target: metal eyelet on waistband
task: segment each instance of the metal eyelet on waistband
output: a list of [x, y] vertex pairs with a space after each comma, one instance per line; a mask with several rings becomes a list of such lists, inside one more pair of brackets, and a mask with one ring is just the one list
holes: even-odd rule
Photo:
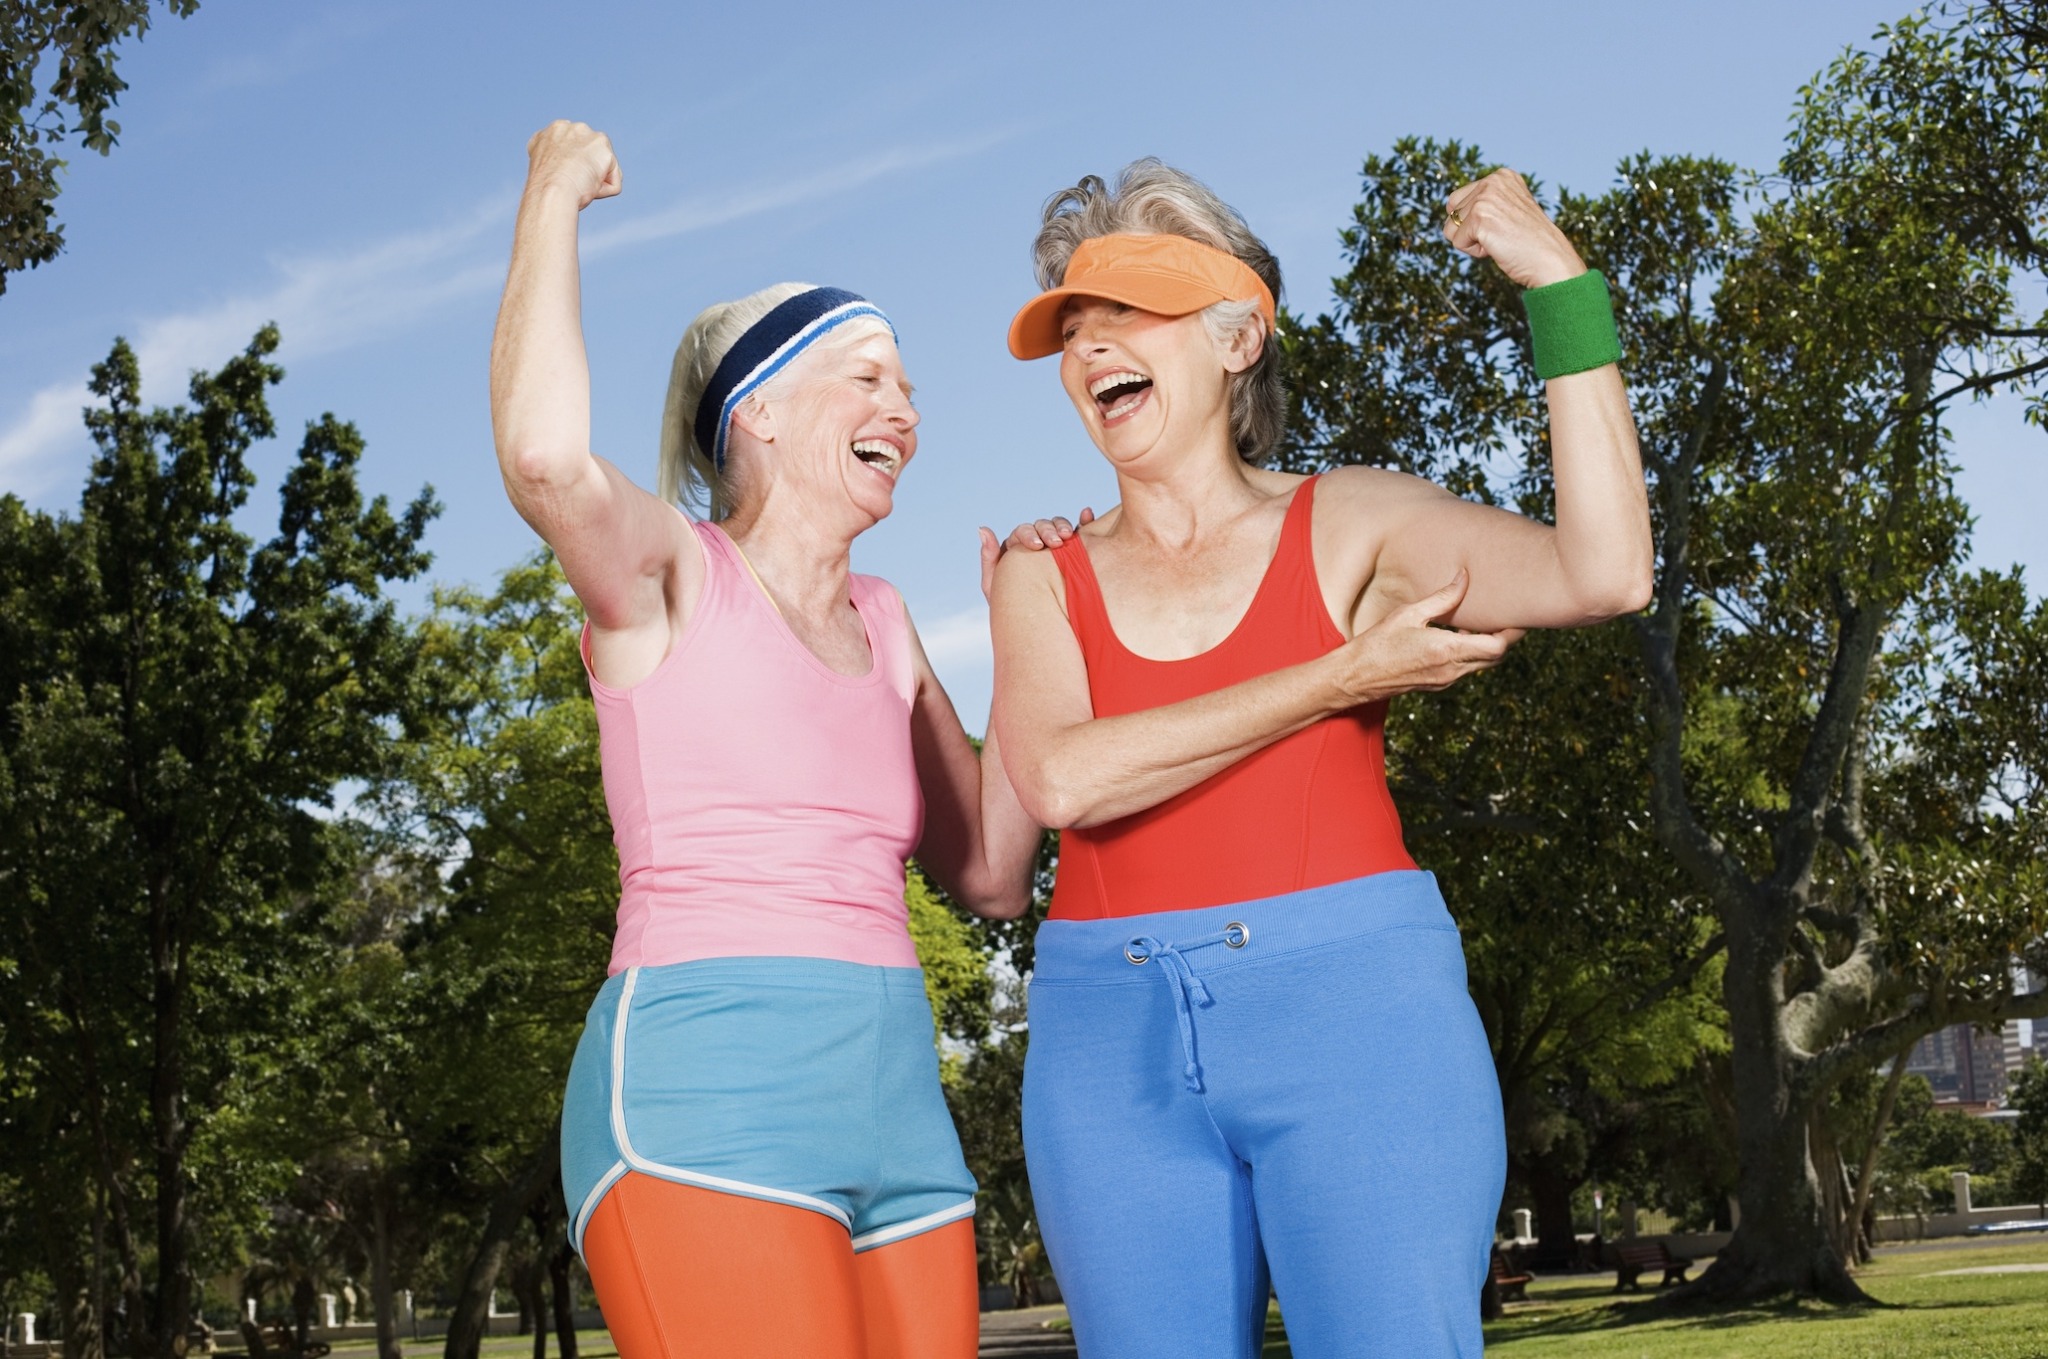
[[1150, 954], [1134, 951], [1137, 941], [1133, 940], [1123, 951], [1123, 955], [1129, 963], [1141, 966], [1149, 961]]
[[1224, 942], [1227, 948], [1242, 949], [1249, 942], [1249, 930], [1242, 922], [1231, 922], [1224, 927]]

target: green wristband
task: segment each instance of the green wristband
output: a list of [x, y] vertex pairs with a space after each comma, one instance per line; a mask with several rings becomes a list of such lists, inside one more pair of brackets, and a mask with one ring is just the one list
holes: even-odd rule
[[1621, 350], [1605, 277], [1597, 270], [1589, 270], [1579, 276], [1524, 292], [1522, 298], [1530, 325], [1533, 364], [1539, 377], [1545, 380], [1602, 367], [1620, 361]]

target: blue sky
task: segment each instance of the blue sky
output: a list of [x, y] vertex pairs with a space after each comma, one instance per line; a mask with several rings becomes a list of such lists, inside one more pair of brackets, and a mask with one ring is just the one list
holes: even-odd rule
[[[178, 400], [189, 369], [216, 365], [268, 319], [283, 325], [282, 439], [260, 466], [274, 475], [306, 420], [330, 409], [363, 428], [368, 486], [403, 499], [430, 481], [448, 508], [431, 532], [435, 580], [485, 583], [535, 543], [504, 501], [492, 461], [485, 388], [487, 348], [529, 133], [555, 116], [582, 118], [613, 135], [626, 193], [585, 213], [585, 322], [594, 372], [594, 446], [648, 484], [673, 343], [699, 307], [786, 278], [835, 283], [872, 295], [896, 318], [926, 421], [893, 517], [857, 545], [856, 564], [899, 584], [971, 729], [980, 730], [990, 685], [973, 528], [1109, 500], [1113, 485], [1044, 365], [1016, 364], [1002, 346], [1008, 315], [1031, 290], [1026, 251], [1040, 202], [1054, 189], [1151, 153], [1195, 172], [1235, 204], [1281, 256], [1297, 311], [1322, 309], [1363, 157], [1408, 133], [1460, 138], [1549, 183], [1598, 190], [1633, 151], [1712, 154], [1757, 167], [1774, 160], [1796, 89], [1838, 51], [1904, 11], [1905, 0], [1687, 4], [949, 5], [263, 3], [208, 0], [192, 20], [165, 22], [124, 56], [123, 143], [109, 159], [77, 154], [60, 206], [71, 248], [0, 297], [0, 485], [47, 509], [73, 505], [89, 448], [77, 419], [87, 369], [123, 333], [143, 354], [146, 399]], [[2048, 442], [2008, 402], [1972, 409], [1956, 421], [1965, 495], [1979, 511], [1978, 560], [2048, 572], [2034, 507], [2048, 501]]]

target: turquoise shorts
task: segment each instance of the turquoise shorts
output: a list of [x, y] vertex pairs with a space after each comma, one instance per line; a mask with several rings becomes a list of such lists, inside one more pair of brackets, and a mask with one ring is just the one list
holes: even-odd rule
[[933, 1021], [920, 970], [809, 958], [743, 957], [628, 969], [608, 979], [593, 1002], [569, 1074], [563, 1117], [562, 1164], [572, 1240], [580, 1252], [585, 1229], [607, 1190], [629, 1171], [814, 1211], [844, 1224], [856, 1251], [883, 1246], [972, 1215], [976, 1184], [966, 1167], [940, 1085]]

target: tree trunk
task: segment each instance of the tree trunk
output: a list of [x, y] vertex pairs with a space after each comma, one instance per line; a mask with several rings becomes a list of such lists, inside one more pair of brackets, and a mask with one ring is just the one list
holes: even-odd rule
[[1674, 1301], [1746, 1302], [1792, 1293], [1845, 1303], [1870, 1301], [1849, 1275], [1836, 1246], [1810, 1150], [1809, 1123], [1816, 1094], [1793, 1079], [1794, 1061], [1782, 1031], [1782, 941], [1765, 929], [1731, 929], [1724, 995], [1730, 1019], [1731, 1055], [1738, 1128], [1740, 1218], [1730, 1242], [1703, 1275], [1675, 1296]]
[[463, 1276], [450, 1317], [443, 1359], [478, 1359], [482, 1336], [486, 1328], [491, 1296], [507, 1252], [531, 1202], [540, 1192], [554, 1192], [554, 1181], [559, 1172], [559, 1130], [557, 1126], [535, 1156], [492, 1200], [480, 1241]]
[[309, 1347], [317, 1300], [316, 1288], [310, 1275], [301, 1275], [294, 1285], [292, 1291], [292, 1303], [295, 1325], [295, 1341], [298, 1352], [303, 1355]]
[[1533, 1159], [1526, 1164], [1526, 1178], [1532, 1193], [1537, 1240], [1529, 1256], [1530, 1266], [1538, 1270], [1571, 1270], [1580, 1264], [1579, 1249], [1572, 1213], [1572, 1197], [1580, 1182], [1557, 1171], [1540, 1159]]
[[531, 1271], [525, 1278], [526, 1299], [522, 1309], [530, 1315], [532, 1326], [532, 1342], [531, 1359], [547, 1359], [547, 1344], [549, 1328], [548, 1294], [543, 1282], [545, 1275], [545, 1263], [536, 1255]]
[[551, 1284], [554, 1316], [560, 1359], [578, 1359], [575, 1314], [575, 1294], [572, 1271], [576, 1254], [565, 1235], [550, 1256], [548, 1271]]
[[1852, 1237], [1846, 1232], [1841, 1248], [1845, 1258], [1854, 1250], [1858, 1263], [1868, 1263], [1874, 1244], [1875, 1231], [1872, 1195], [1877, 1164], [1911, 1051], [1910, 1045], [1896, 1055], [1881, 1096], [1868, 1143], [1859, 1167], [1851, 1210]]
[[397, 1330], [395, 1282], [391, 1276], [388, 1189], [384, 1173], [380, 1171], [373, 1176], [371, 1189], [372, 1225], [371, 1251], [372, 1287], [378, 1357], [382, 1359], [403, 1359], [402, 1343]]
[[183, 1103], [182, 1018], [187, 975], [178, 908], [165, 884], [158, 882], [151, 890], [154, 1033], [150, 1099], [156, 1170], [158, 1294], [155, 1317], [156, 1359], [182, 1359], [191, 1295], [187, 1226], [188, 1192], [183, 1168], [189, 1132]]

